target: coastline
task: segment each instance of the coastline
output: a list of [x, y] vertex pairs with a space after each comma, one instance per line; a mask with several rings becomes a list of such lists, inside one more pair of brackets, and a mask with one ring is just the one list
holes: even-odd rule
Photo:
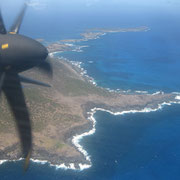
[[[160, 110], [163, 109], [164, 106], [170, 106], [174, 104], [180, 104], [180, 101], [172, 101], [168, 102], [165, 102], [161, 104], [160, 105], [159, 103], [157, 108], [145, 108], [141, 110], [133, 110], [117, 112], [113, 112], [102, 108], [96, 108], [96, 107], [90, 110], [92, 111], [86, 113], [89, 115], [88, 120], [92, 122], [92, 129], [89, 131], [79, 135], [74, 136], [72, 139], [73, 144], [74, 144], [79, 151], [85, 156], [86, 160], [88, 160], [90, 162], [91, 166], [87, 167], [88, 168], [92, 166], [90, 155], [88, 153], [83, 147], [84, 146], [80, 145], [80, 141], [86, 136], [88, 136], [93, 135], [96, 131], [96, 122], [97, 122], [95, 118], [94, 119], [94, 115], [97, 111], [101, 111], [109, 113], [115, 116], [119, 116], [127, 114], [136, 113], [146, 113], [155, 112]], [[176, 96], [175, 100], [180, 100], [180, 96]]]
[[[175, 98], [176, 101], [172, 101], [166, 102], [160, 104], [159, 103], [157, 108], [146, 108], [146, 107], [140, 110], [132, 109], [132, 110], [117, 112], [113, 112], [109, 110], [101, 108], [96, 108], [98, 107], [93, 108], [88, 112], [85, 113], [89, 116], [88, 117], [87, 119], [92, 123], [92, 129], [91, 129], [88, 131], [81, 134], [78, 134], [72, 137], [72, 141], [73, 145], [77, 148], [79, 152], [81, 152], [87, 161], [89, 161], [89, 164], [84, 164], [80, 163], [78, 164], [79, 168], [76, 168], [77, 165], [73, 163], [69, 163], [69, 165], [65, 165], [65, 163], [59, 164], [53, 164], [50, 162], [46, 160], [30, 159], [33, 163], [43, 164], [41, 165], [47, 164], [51, 167], [55, 167], [56, 170], [60, 169], [69, 170], [67, 169], [78, 171], [82, 171], [89, 168], [93, 165], [91, 161], [91, 158], [87, 151], [86, 151], [80, 143], [83, 138], [87, 136], [89, 136], [95, 134], [96, 130], [96, 118], [95, 120], [94, 115], [97, 111], [101, 111], [109, 113], [115, 116], [119, 116], [132, 113], [146, 113], [155, 112], [160, 110], [164, 108], [164, 106], [170, 106], [174, 104], [180, 104], [180, 96], [177, 95]], [[4, 164], [7, 162], [15, 162], [24, 160], [25, 159], [21, 158], [17, 160], [0, 160], [0, 165]]]
[[83, 52], [83, 50], [81, 49], [89, 47], [88, 45], [79, 45], [78, 43], [82, 42], [86, 42], [91, 40], [95, 40], [101, 38], [101, 37], [111, 33], [121, 33], [132, 32], [136, 33], [141, 32], [146, 32], [152, 30], [148, 27], [144, 26], [139, 26], [141, 27], [131, 28], [122, 28], [106, 29], [96, 28], [92, 29], [88, 29], [84, 32], [80, 34], [81, 36], [81, 38], [77, 39], [70, 39], [60, 40], [56, 42], [52, 43], [45, 42], [43, 43], [48, 44], [47, 47], [49, 53], [60, 52], [68, 51]]
[[[111, 93], [128, 94], [138, 94], [142, 95], [143, 94], [152, 95], [152, 96], [160, 94], [164, 94], [163, 90], [162, 92], [161, 90], [150, 93], [151, 92], [140, 90], [142, 91], [138, 90], [134, 90], [132, 91], [131, 89], [127, 90], [117, 89], [104, 88], [100, 86], [96, 83], [95, 79], [89, 76], [87, 72], [87, 70], [85, 70], [82, 66], [83, 63], [80, 61], [72, 61], [62, 56], [58, 57], [57, 58], [66, 62], [71, 65], [74, 70], [75, 67], [75, 69], [83, 78], [87, 80], [87, 82], [88, 82], [95, 86], [106, 90], [110, 92]], [[51, 53], [51, 57], [54, 57], [54, 54], [58, 53], [59, 52], [55, 52], [53, 53]], [[170, 94], [178, 94], [176, 95], [180, 94], [180, 92], [173, 92]]]
[[[174, 101], [170, 101], [164, 102], [160, 104], [156, 104], [156, 102], [152, 105], [157, 105], [157, 107], [145, 107], [141, 109], [135, 109], [119, 111], [113, 110], [115, 111], [107, 110], [105, 105], [104, 108], [94, 107], [89, 109], [89, 106], [87, 109], [89, 110], [83, 112], [85, 117], [91, 125], [90, 131], [88, 126], [88, 131], [78, 134], [78, 133], [72, 137], [71, 138], [71, 142], [74, 147], [82, 154], [86, 161], [90, 162], [86, 164], [84, 163], [80, 163], [78, 164], [70, 162], [66, 163], [67, 162], [60, 164], [54, 164], [47, 160], [45, 160], [31, 159], [32, 162], [42, 164], [48, 164], [48, 165], [56, 168], [57, 169], [63, 169], [67, 170], [68, 169], [82, 171], [82, 170], [90, 168], [92, 166], [91, 159], [90, 155], [88, 153], [83, 147], [80, 143], [83, 138], [83, 137], [93, 135], [96, 131], [96, 119], [94, 118], [94, 114], [98, 111], [102, 111], [107, 112], [113, 115], [122, 115], [130, 113], [147, 113], [157, 111], [161, 109], [165, 106], [175, 104], [177, 103], [180, 104], [180, 97], [178, 92], [177, 92], [170, 93], [176, 95]], [[123, 91], [119, 89], [115, 90], [112, 90], [108, 88], [104, 88], [100, 87], [96, 84], [95, 80], [89, 76], [88, 75], [86, 70], [81, 67], [82, 63], [83, 62], [76, 62], [63, 58], [63, 61], [66, 61], [66, 63], [71, 64], [72, 69], [75, 69], [80, 76], [88, 82], [92, 84], [94, 86], [99, 88], [104, 89], [111, 93], [118, 94], [122, 94], [129, 95], [127, 94], [137, 95], [135, 94], [144, 95], [149, 95], [154, 96], [164, 94], [164, 92], [160, 91], [149, 94], [149, 92], [145, 91], [137, 91], [139, 90], [133, 91], [129, 90], [127, 91]], [[0, 161], [0, 165], [9, 162], [19, 161], [24, 160], [21, 158], [17, 160], [2, 160]], [[59, 52], [53, 52], [49, 54], [52, 56]], [[77, 131], [84, 131], [83, 128], [79, 128], [81, 129]], [[62, 61], [62, 58], [58, 58], [61, 59]]]
[[[70, 162], [68, 167], [64, 163], [59, 165], [54, 165], [47, 161], [41, 161], [35, 160], [32, 162], [43, 163], [41, 164], [47, 163], [51, 166], [56, 168], [57, 169], [63, 169], [67, 170], [68, 169], [80, 171], [90, 168], [93, 165], [91, 161], [91, 157], [88, 153], [83, 147], [80, 143], [83, 138], [87, 136], [93, 135], [96, 131], [96, 118], [95, 120], [94, 115], [97, 111], [101, 111], [109, 113], [113, 115], [118, 116], [130, 113], [148, 113], [157, 111], [163, 109], [164, 106], [169, 106], [175, 104], [180, 104], [180, 101], [171, 101], [167, 102], [163, 102], [162, 104], [158, 104], [157, 108], [145, 108], [141, 110], [133, 110], [135, 109], [125, 111], [117, 112], [113, 112], [109, 110], [95, 107], [87, 111], [83, 113], [87, 114], [87, 118], [90, 122], [92, 127], [93, 128], [88, 131], [81, 134], [78, 134], [72, 137], [71, 142], [72, 140], [72, 143], [85, 158], [90, 163], [88, 164], [78, 164], [79, 168], [75, 168], [75, 164]], [[71, 61], [66, 58], [62, 57], [57, 58], [62, 60], [62, 59], [67, 62], [67, 63], [72, 65], [72, 68], [76, 68], [75, 69], [82, 77], [95, 86], [98, 86], [94, 79], [88, 75], [86, 70], [85, 69], [81, 67], [82, 63], [83, 62]], [[133, 92], [130, 91], [132, 90], [123, 91], [119, 89], [115, 90], [113, 90], [109, 88], [104, 88], [100, 87], [100, 88], [108, 90], [110, 92], [117, 93], [130, 94], [128, 93], [137, 94], [148, 94], [154, 96], [160, 94], [164, 94], [164, 92], [162, 91], [158, 91], [150, 94], [148, 91], [139, 91], [137, 90]], [[178, 95], [175, 98], [175, 100], [180, 100], [180, 96], [178, 96], [180, 93], [176, 92], [172, 92], [172, 94]], [[55, 52], [51, 54], [52, 58], [54, 53], [58, 53], [59, 52]]]

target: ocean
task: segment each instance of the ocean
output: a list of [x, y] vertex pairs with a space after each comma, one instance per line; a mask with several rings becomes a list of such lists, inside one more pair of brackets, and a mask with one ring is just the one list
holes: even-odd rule
[[[27, 16], [28, 21], [22, 28], [22, 33], [35, 38], [43, 38], [49, 42], [57, 41], [60, 39], [80, 38], [80, 33], [89, 28], [104, 27], [102, 28], [130, 27], [147, 26], [152, 30], [144, 32], [110, 33], [98, 39], [80, 43], [79, 45], [87, 45], [82, 52], [67, 52], [56, 54], [73, 61], [82, 62], [82, 67], [86, 70], [88, 75], [94, 79], [98, 86], [115, 90], [118, 89], [125, 91], [130, 90], [132, 93], [136, 91], [146, 91], [150, 93], [161, 91], [169, 93], [176, 92], [180, 92], [180, 38], [179, 34], [180, 30], [179, 14], [170, 10], [168, 11], [160, 9], [152, 10], [147, 9], [143, 9], [144, 17], [139, 11], [118, 13], [118, 11], [112, 12], [107, 16], [105, 12], [95, 18], [98, 12], [96, 14], [83, 16], [80, 13], [73, 17], [65, 14], [66, 20], [60, 21], [64, 18], [54, 19], [46, 24], [48, 20], [48, 15], [41, 19], [42, 25], [32, 21], [32, 20], [38, 13], [31, 17]], [[78, 180], [118, 180], [167, 180], [171, 179], [176, 180], [180, 180], [180, 146], [179, 142], [180, 136], [180, 105], [175, 104], [170, 106], [166, 106], [161, 110], [155, 112], [128, 114], [119, 116], [115, 116], [105, 112], [97, 111], [94, 116], [97, 122], [95, 134], [83, 138], [80, 143], [91, 157], [92, 167], [86, 170], [80, 171], [57, 169], [46, 164], [43, 165], [31, 162], [29, 169], [25, 174], [22, 169], [22, 162], [9, 162], [5, 163], [0, 166], [0, 179], [5, 180], [17, 179], [22, 180], [34, 179], [45, 180], [54, 180], [58, 179], [67, 180], [71, 179]], [[36, 26], [36, 29], [30, 27], [29, 22]], [[56, 26], [51, 24], [56, 22]], [[43, 29], [46, 28], [46, 33]], [[54, 33], [47, 33], [52, 31]]]

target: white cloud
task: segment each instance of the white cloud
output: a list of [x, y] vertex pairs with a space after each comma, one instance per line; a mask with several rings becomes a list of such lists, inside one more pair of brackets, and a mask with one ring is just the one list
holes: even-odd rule
[[32, 0], [28, 2], [27, 3], [28, 6], [38, 10], [44, 9], [48, 6], [47, 5], [45, 2], [38, 0]]
[[94, 5], [98, 3], [100, 1], [98, 0], [86, 0], [86, 6], [89, 7]]

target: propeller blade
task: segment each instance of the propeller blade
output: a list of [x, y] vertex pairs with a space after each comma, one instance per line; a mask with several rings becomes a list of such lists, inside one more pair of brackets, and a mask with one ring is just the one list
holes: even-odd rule
[[51, 78], [52, 78], [53, 74], [53, 69], [51, 64], [48, 58], [38, 66], [37, 67]]
[[0, 72], [0, 94], [1, 96], [1, 92], [4, 80], [5, 76], [5, 72]]
[[25, 3], [23, 7], [22, 8], [22, 9], [16, 19], [14, 23], [11, 27], [10, 29], [10, 33], [18, 34], [23, 20], [25, 12], [27, 8], [27, 4]]
[[28, 110], [26, 105], [23, 91], [21, 86], [19, 77], [17, 73], [6, 73], [5, 80], [4, 78], [4, 83], [2, 89], [5, 94], [6, 97], [16, 121], [17, 128], [21, 142], [21, 146], [24, 159], [26, 157], [25, 168], [28, 167], [30, 154], [31, 154], [32, 146], [32, 135], [31, 124]]
[[20, 79], [21, 82], [26, 83], [38, 85], [46, 87], [52, 87], [50, 85], [40, 81], [35, 80], [25, 77], [21, 75], [19, 75]]
[[1, 12], [1, 9], [0, 12], [0, 34], [6, 34], [7, 33], [3, 20]]

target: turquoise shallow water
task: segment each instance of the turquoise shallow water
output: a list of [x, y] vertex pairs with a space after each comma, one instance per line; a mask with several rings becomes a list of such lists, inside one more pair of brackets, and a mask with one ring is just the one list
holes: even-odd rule
[[[82, 45], [86, 44], [90, 48], [85, 48], [83, 53], [72, 52], [68, 52], [61, 54], [71, 60], [83, 62], [83, 66], [87, 71], [90, 76], [94, 78], [98, 85], [112, 89], [135, 90], [146, 90], [150, 92], [160, 91], [171, 92], [175, 91], [179, 92], [180, 84], [180, 73], [179, 69], [180, 65], [180, 40], [179, 36], [180, 28], [179, 17], [177, 14], [145, 9], [148, 13], [143, 16], [137, 12], [136, 13], [128, 12], [124, 16], [116, 11], [107, 15], [105, 12], [99, 16], [98, 12], [84, 16], [75, 14], [73, 17], [66, 14], [59, 19], [52, 19], [48, 21], [48, 15], [34, 21], [35, 17], [43, 14], [42, 13], [26, 17], [27, 21], [23, 27], [21, 32], [34, 38], [44, 38], [48, 41], [55, 41], [60, 39], [73, 38], [80, 38], [79, 34], [88, 28], [97, 27], [104, 27], [108, 28], [117, 27], [135, 27], [145, 25], [151, 28], [151, 31], [135, 33], [122, 33], [108, 34], [100, 39], [87, 42], [80, 44]], [[0, 179], [4, 180], [19, 179], [57, 180], [62, 179], [66, 180], [73, 179], [77, 180], [92, 179], [102, 180], [106, 179], [139, 180], [167, 180], [171, 179], [175, 180], [179, 180], [180, 176], [179, 170], [180, 164], [180, 147], [179, 143], [180, 133], [179, 129], [180, 127], [180, 105], [173, 105], [156, 112], [130, 114], [122, 116], [115, 116], [102, 112], [97, 112], [95, 116], [97, 123], [96, 127], [97, 131], [94, 135], [84, 138], [81, 143], [87, 151], [91, 157], [93, 165], [90, 169], [85, 170], [81, 172], [69, 170], [57, 170], [47, 164], [43, 165], [31, 163], [28, 172], [24, 173], [22, 169], [22, 162], [6, 163], [0, 166]], [[32, 26], [28, 25], [31, 21]]]

